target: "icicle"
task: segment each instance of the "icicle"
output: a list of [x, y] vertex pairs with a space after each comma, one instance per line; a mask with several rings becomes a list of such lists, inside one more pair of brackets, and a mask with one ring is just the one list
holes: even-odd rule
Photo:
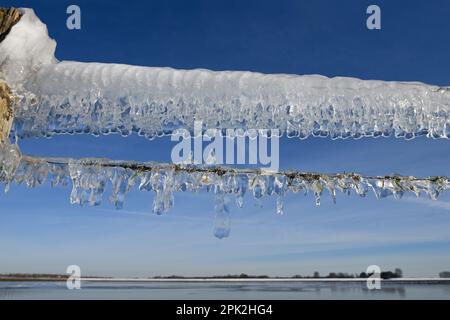
[[118, 167], [119, 168], [113, 168], [109, 170], [109, 176], [111, 181], [112, 189], [112, 193], [110, 198], [111, 204], [112, 202], [117, 209], [121, 209], [124, 203], [126, 194], [130, 189], [134, 185], [135, 181], [134, 177], [135, 175], [132, 170], [122, 168]]
[[228, 199], [224, 192], [218, 187], [215, 192], [215, 207], [214, 205], [215, 210], [214, 231], [214, 236], [220, 239], [230, 236], [230, 214], [228, 206]]
[[237, 174], [234, 179], [235, 183], [235, 187], [233, 191], [236, 195], [236, 203], [237, 207], [242, 208], [244, 204], [244, 197], [248, 187], [248, 183], [249, 179], [247, 175], [243, 174]]
[[278, 195], [276, 201], [276, 211], [278, 215], [283, 215], [284, 213], [284, 196], [280, 195]]
[[165, 171], [160, 169], [159, 171], [153, 172], [151, 177], [152, 189], [156, 192], [153, 204], [153, 212], [158, 215], [161, 215], [166, 213], [170, 210], [173, 205], [174, 201], [173, 191], [174, 183], [174, 170], [169, 170]]
[[283, 175], [279, 175], [281, 176], [277, 176], [273, 177], [273, 191], [277, 196], [276, 205], [277, 209], [276, 211], [278, 215], [283, 215], [284, 213], [284, 199], [285, 193], [288, 187], [288, 182], [287, 184], [288, 179]]
[[314, 192], [315, 199], [315, 203], [318, 207], [320, 205], [320, 201], [322, 192], [323, 190], [323, 186], [320, 182], [320, 180], [317, 180], [312, 183], [312, 187], [311, 187], [313, 192]]
[[21, 154], [19, 149], [17, 145], [6, 143], [0, 143], [0, 182], [5, 183], [5, 192], [9, 191], [10, 182], [14, 179], [15, 173], [20, 163], [21, 158]]
[[101, 204], [104, 191], [107, 181], [109, 175], [107, 169], [101, 166], [98, 161], [94, 160], [91, 161], [86, 159], [84, 160], [72, 160], [68, 162], [68, 167], [73, 186], [69, 201], [73, 204], [83, 205], [84, 203], [88, 203], [91, 205], [97, 205]]

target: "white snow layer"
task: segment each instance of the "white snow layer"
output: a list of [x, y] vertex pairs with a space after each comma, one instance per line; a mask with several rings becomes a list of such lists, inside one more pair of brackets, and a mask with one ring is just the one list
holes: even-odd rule
[[273, 75], [237, 71], [181, 70], [112, 64], [70, 62], [66, 61], [59, 62], [54, 58], [55, 42], [49, 38], [46, 28], [30, 9], [23, 9], [23, 16], [0, 45], [1, 75], [19, 98], [15, 106], [14, 134], [19, 137], [38, 136], [48, 136], [59, 133], [77, 133], [106, 134], [116, 132], [125, 135], [136, 132], [149, 138], [171, 133], [178, 128], [193, 130], [194, 120], [201, 120], [205, 128], [277, 129], [291, 137], [326, 136], [337, 138], [395, 135], [409, 139], [419, 135], [426, 135], [433, 138], [450, 137], [450, 91], [446, 88], [419, 83], [371, 81], [340, 77], [330, 78], [317, 75], [302, 76], [281, 74]]
[[13, 26], [10, 32], [4, 40], [0, 44], [0, 77], [7, 83], [14, 86], [19, 86], [44, 65], [53, 64], [57, 62], [54, 55], [56, 47], [56, 43], [53, 39], [49, 38], [46, 25], [41, 22], [32, 9], [21, 9], [23, 15], [17, 24]]

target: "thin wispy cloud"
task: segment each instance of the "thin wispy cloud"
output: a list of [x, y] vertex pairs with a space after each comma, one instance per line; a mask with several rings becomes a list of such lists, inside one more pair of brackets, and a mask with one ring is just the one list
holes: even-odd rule
[[403, 198], [403, 201], [409, 202], [426, 206], [434, 208], [438, 208], [443, 209], [450, 211], [450, 202], [445, 201], [441, 200], [434, 200], [425, 198], [417, 197], [412, 197], [408, 196]]

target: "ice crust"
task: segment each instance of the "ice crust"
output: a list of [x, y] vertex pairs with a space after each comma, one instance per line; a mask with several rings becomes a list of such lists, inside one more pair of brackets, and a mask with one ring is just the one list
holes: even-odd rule
[[20, 89], [22, 84], [39, 69], [45, 65], [58, 63], [55, 57], [56, 42], [49, 37], [46, 25], [41, 22], [32, 9], [20, 9], [22, 12], [22, 16], [17, 24], [13, 26], [10, 32], [0, 44], [0, 77], [10, 85]]
[[332, 78], [316, 75], [270, 75], [253, 72], [196, 70], [177, 70], [169, 68], [142, 67], [117, 64], [86, 63], [65, 61], [59, 62], [54, 58], [55, 42], [49, 38], [45, 27], [34, 14], [32, 10], [25, 10], [23, 18], [16, 24], [0, 47], [3, 75], [18, 97], [15, 108], [14, 134], [19, 137], [42, 136], [64, 133], [88, 133], [96, 135], [114, 133], [125, 135], [135, 132], [148, 138], [169, 134], [179, 127], [192, 131], [195, 119], [203, 121], [204, 128], [225, 129], [277, 129], [291, 137], [305, 138], [311, 136], [338, 138], [393, 135], [409, 139], [423, 134], [433, 138], [450, 137], [450, 92], [445, 88], [413, 82], [392, 82], [363, 80], [339, 77]]
[[[169, 134], [179, 128], [193, 130], [195, 120], [203, 121], [204, 129], [276, 129], [290, 137], [305, 138], [309, 136], [340, 138], [393, 135], [409, 139], [422, 135], [434, 138], [450, 138], [450, 91], [446, 88], [418, 83], [368, 81], [351, 78], [328, 78], [316, 75], [267, 75], [259, 73], [234, 71], [182, 70], [111, 64], [68, 62], [58, 62], [54, 56], [56, 44], [48, 35], [46, 28], [30, 9], [22, 9], [23, 16], [0, 45], [0, 79], [10, 86], [15, 97], [13, 134], [17, 137], [48, 136], [65, 133], [89, 133], [94, 135], [116, 133], [127, 135], [136, 132], [148, 138]], [[249, 193], [257, 200], [266, 196], [276, 196], [276, 213], [284, 214], [284, 198], [287, 193], [312, 193], [318, 206], [322, 195], [326, 189], [335, 202], [337, 191], [365, 196], [372, 190], [377, 198], [392, 196], [399, 199], [406, 192], [425, 194], [433, 199], [450, 187], [450, 181], [445, 177], [417, 178], [400, 176], [368, 177], [352, 173], [326, 175], [322, 174], [295, 172], [268, 172], [263, 170], [116, 161], [105, 159], [69, 159], [39, 158], [22, 155], [16, 144], [0, 144], [0, 181], [8, 189], [12, 182], [33, 187], [49, 182], [53, 185], [73, 185], [69, 200], [73, 204], [99, 205], [108, 189], [110, 200], [116, 208], [122, 208], [127, 193], [134, 188], [155, 193], [152, 210], [156, 214], [166, 214], [174, 205], [174, 192], [204, 190], [214, 193], [215, 222], [214, 233], [219, 239], [230, 235], [230, 198], [234, 197], [237, 208], [244, 206], [244, 196]]]
[[337, 174], [321, 174], [290, 171], [286, 172], [269, 172], [257, 169], [238, 169], [209, 166], [186, 166], [156, 163], [141, 163], [125, 161], [113, 161], [106, 159], [89, 159], [41, 158], [22, 156], [15, 145], [3, 145], [0, 154], [0, 181], [8, 187], [13, 182], [33, 187], [43, 184], [47, 181], [53, 186], [62, 185], [62, 186], [73, 185], [69, 200], [73, 204], [101, 205], [104, 194], [109, 190], [109, 200], [118, 209], [123, 207], [126, 195], [130, 190], [154, 191], [152, 211], [158, 215], [167, 213], [173, 206], [175, 192], [205, 190], [215, 194], [214, 206], [215, 210], [214, 235], [219, 238], [227, 237], [230, 233], [230, 212], [231, 196], [235, 199], [236, 206], [240, 208], [244, 205], [244, 197], [247, 193], [256, 200], [268, 196], [276, 196], [276, 213], [284, 214], [284, 198], [287, 193], [295, 193], [312, 194], [317, 205], [320, 205], [321, 197], [326, 190], [335, 202], [337, 191], [347, 194], [354, 193], [364, 198], [371, 190], [378, 199], [390, 196], [400, 198], [409, 191], [417, 196], [424, 194], [435, 200], [444, 191], [450, 188], [450, 180], [445, 177], [418, 178], [402, 176], [368, 177], [353, 173]]

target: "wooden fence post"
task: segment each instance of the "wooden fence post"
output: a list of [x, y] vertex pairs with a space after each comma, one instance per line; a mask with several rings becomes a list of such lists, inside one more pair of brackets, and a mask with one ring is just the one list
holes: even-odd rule
[[[7, 84], [0, 80], [0, 143], [4, 143], [8, 141], [9, 135], [14, 117], [13, 113], [12, 104], [13, 99], [12, 96], [11, 91]], [[0, 43], [4, 40], [10, 31], [13, 26], [19, 21], [21, 17], [21, 13], [18, 9], [14, 8], [0, 8]], [[1, 69], [0, 71], [0, 77], [1, 75]]]

